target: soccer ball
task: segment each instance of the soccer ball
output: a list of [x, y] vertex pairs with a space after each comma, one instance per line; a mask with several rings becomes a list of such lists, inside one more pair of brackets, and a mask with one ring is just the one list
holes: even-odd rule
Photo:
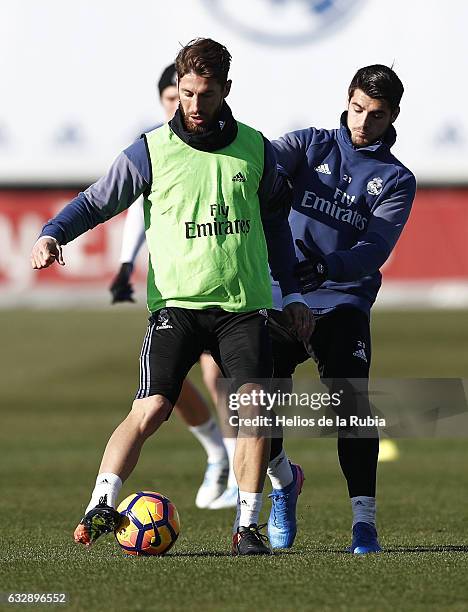
[[173, 503], [166, 497], [159, 493], [147, 491], [141, 491], [130, 495], [122, 501], [116, 510], [123, 515], [123, 519], [118, 529], [115, 530], [115, 537], [126, 554], [147, 556], [154, 555], [163, 555], [172, 547], [178, 537], [180, 529], [180, 522], [177, 510]]

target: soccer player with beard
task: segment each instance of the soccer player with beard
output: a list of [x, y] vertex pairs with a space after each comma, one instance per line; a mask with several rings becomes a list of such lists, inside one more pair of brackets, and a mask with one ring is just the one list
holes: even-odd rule
[[[196, 494], [195, 505], [200, 508], [211, 508], [214, 502], [214, 509], [221, 507], [234, 507], [237, 502], [237, 485], [234, 474], [233, 461], [235, 446], [235, 436], [223, 436], [217, 423], [211, 414], [209, 406], [189, 377], [183, 383], [180, 395], [174, 409], [203, 447], [207, 456], [207, 465], [202, 483]], [[134, 291], [131, 280], [136, 258], [145, 241], [144, 199], [141, 195], [127, 210], [123, 231], [120, 261], [120, 268], [111, 285], [112, 303], [134, 302], [133, 295]], [[178, 107], [179, 101], [177, 85], [177, 71], [174, 63], [165, 68], [158, 82], [159, 99], [167, 122], [172, 119]], [[216, 382], [220, 375], [219, 369], [209, 353], [205, 352], [199, 357], [204, 382], [216, 407], [218, 400], [216, 390]], [[162, 127], [161, 123], [146, 131]]]
[[[235, 388], [250, 395], [251, 400], [239, 416], [254, 415], [253, 395], [264, 388], [259, 380], [271, 378], [273, 365], [266, 309], [273, 306], [268, 262], [281, 287], [283, 312], [300, 340], [310, 337], [314, 319], [304, 302], [292, 272], [297, 264], [291, 233], [284, 211], [290, 197], [289, 190], [278, 174], [272, 145], [257, 131], [235, 120], [225, 100], [232, 86], [228, 78], [231, 56], [225, 47], [210, 39], [196, 39], [181, 49], [176, 60], [180, 106], [173, 119], [129, 147], [116, 160], [108, 173], [76, 198], [43, 228], [42, 234], [32, 249], [31, 262], [34, 269], [46, 268], [56, 261], [63, 266], [62, 245], [129, 207], [141, 193], [145, 194], [145, 221], [150, 259], [148, 278], [148, 308], [151, 315], [140, 358], [140, 386], [129, 414], [113, 433], [107, 445], [90, 502], [74, 534], [75, 541], [87, 545], [119, 526], [120, 517], [114, 507], [123, 482], [133, 471], [144, 443], [169, 417], [187, 373], [204, 349], [209, 349], [226, 377], [234, 380]], [[271, 442], [264, 431], [255, 430], [252, 437], [238, 437], [234, 462], [242, 510], [233, 540], [233, 552], [238, 555], [271, 554], [257, 525]]]
[[[281, 314], [277, 312], [270, 319], [276, 378], [290, 377], [297, 365], [312, 356], [316, 361], [320, 375], [333, 391], [345, 387], [347, 399], [339, 413], [345, 418], [362, 410], [369, 415], [369, 407], [366, 397], [371, 355], [370, 312], [381, 284], [380, 269], [391, 253], [409, 216], [416, 189], [415, 176], [389, 151], [397, 138], [393, 124], [398, 116], [404, 87], [395, 72], [384, 65], [370, 65], [357, 71], [348, 89], [348, 109], [342, 114], [339, 130], [308, 128], [287, 134], [273, 143], [280, 165], [292, 181], [294, 190], [293, 204], [289, 219], [301, 261], [297, 271], [308, 306], [316, 317], [316, 329], [304, 345], [283, 328]], [[351, 553], [380, 552], [375, 523], [376, 503], [376, 476], [379, 445], [377, 428], [366, 432], [366, 437], [356, 437], [345, 427], [338, 432], [338, 452], [340, 465], [347, 482], [353, 516]], [[364, 401], [358, 406], [353, 396], [355, 389], [347, 379], [361, 379]], [[281, 309], [279, 295], [274, 307]]]

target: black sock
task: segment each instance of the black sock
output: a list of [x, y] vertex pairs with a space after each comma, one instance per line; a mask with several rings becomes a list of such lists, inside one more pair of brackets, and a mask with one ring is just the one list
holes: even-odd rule
[[271, 461], [278, 456], [281, 452], [283, 448], [283, 438], [272, 438], [271, 441], [271, 445], [269, 461]]
[[338, 453], [340, 465], [343, 473], [346, 479], [350, 498], [357, 496], [364, 496], [375, 497], [376, 485], [376, 478], [379, 444], [378, 438], [346, 438], [338, 437]]

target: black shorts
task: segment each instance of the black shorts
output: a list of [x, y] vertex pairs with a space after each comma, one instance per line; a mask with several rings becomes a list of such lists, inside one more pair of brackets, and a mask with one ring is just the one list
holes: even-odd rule
[[274, 378], [283, 379], [290, 378], [299, 364], [310, 358], [315, 359], [321, 379], [331, 393], [342, 392], [346, 400], [334, 411], [345, 418], [351, 414], [364, 417], [371, 414], [369, 404], [367, 390], [371, 355], [370, 322], [365, 313], [353, 307], [341, 307], [317, 318], [315, 329], [308, 343], [299, 342], [285, 327], [282, 313], [278, 311], [270, 311], [269, 329], [272, 341], [274, 364]]
[[341, 307], [317, 318], [314, 331], [307, 346], [299, 341], [285, 328], [283, 314], [278, 311], [270, 311], [269, 329], [272, 340], [274, 361], [274, 378], [289, 378], [294, 373], [296, 366], [311, 357], [316, 361], [321, 378], [327, 379], [334, 378], [346, 378], [367, 379], [369, 375], [371, 356], [370, 322], [366, 314], [357, 308], [351, 307]]
[[155, 312], [149, 319], [149, 325], [144, 339], [140, 357], [140, 385], [136, 395], [136, 400], [158, 394], [163, 395], [174, 405], [179, 395], [184, 379], [203, 351], [209, 350], [226, 378], [232, 379], [237, 387], [247, 382], [252, 382], [258, 379], [271, 379], [273, 369], [271, 343], [267, 325], [268, 315], [266, 310], [239, 313], [227, 312], [219, 308], [210, 308], [202, 310], [193, 310], [175, 307], [168, 307]]

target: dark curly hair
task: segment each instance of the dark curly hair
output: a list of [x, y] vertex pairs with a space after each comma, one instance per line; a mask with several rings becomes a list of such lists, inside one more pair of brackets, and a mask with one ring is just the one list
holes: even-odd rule
[[203, 77], [209, 78], [213, 78], [222, 85], [226, 84], [231, 61], [231, 56], [226, 47], [215, 41], [209, 38], [197, 38], [192, 40], [180, 50], [175, 61], [175, 65], [179, 81], [185, 75], [191, 72]]

